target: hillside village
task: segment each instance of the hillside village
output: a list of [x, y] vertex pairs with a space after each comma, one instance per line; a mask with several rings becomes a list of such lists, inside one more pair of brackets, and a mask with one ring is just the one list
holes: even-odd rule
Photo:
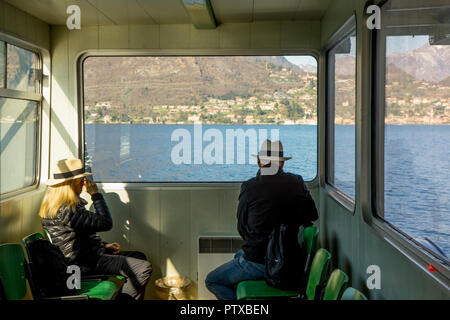
[[[176, 70], [165, 77], [160, 76], [157, 80], [151, 79], [145, 82], [145, 89], [137, 89], [132, 86], [137, 81], [131, 81], [128, 88], [123, 79], [115, 85], [129, 95], [133, 94], [135, 104], [126, 102], [114, 89], [116, 96], [96, 102], [91, 92], [84, 109], [86, 123], [104, 123], [108, 124], [121, 123], [146, 124], [192, 124], [196, 123], [215, 124], [317, 124], [317, 78], [315, 73], [291, 67], [283, 61], [279, 63], [249, 60], [248, 70], [255, 73], [250, 78], [260, 79], [260, 86], [247, 80], [234, 79], [233, 71], [222, 81], [232, 88], [223, 88], [219, 95], [211, 92], [221, 91], [215, 88], [217, 81], [214, 68], [206, 64], [200, 67], [200, 74], [210, 80], [202, 83], [195, 79], [195, 70]], [[448, 80], [437, 82], [416, 79], [390, 64], [387, 69], [386, 86], [386, 113], [385, 120], [387, 124], [450, 124], [450, 85]], [[355, 81], [347, 72], [336, 77], [336, 107], [335, 124], [355, 124]], [[203, 87], [210, 91], [200, 93], [192, 89], [193, 83]], [[162, 100], [152, 100], [155, 94], [173, 103], [157, 103]], [[166, 66], [161, 70], [176, 69], [173, 65]], [[160, 85], [151, 92], [151, 84]], [[140, 75], [146, 71], [138, 65]], [[242, 93], [246, 86], [252, 89]], [[189, 74], [192, 74], [192, 83], [189, 82]], [[241, 69], [236, 64], [235, 69], [246, 71]], [[236, 78], [242, 73], [237, 71]], [[202, 61], [194, 63], [200, 65]], [[179, 77], [172, 77], [174, 73]], [[96, 92], [101, 92], [99, 87]]]
[[235, 96], [231, 93], [218, 97], [206, 97], [201, 104], [188, 105], [184, 104], [176, 105], [156, 105], [144, 107], [120, 106], [111, 101], [101, 101], [92, 106], [85, 105], [85, 115], [86, 123], [105, 123], [190, 124], [198, 123], [211, 124], [317, 124], [317, 82], [315, 74], [304, 73], [298, 76], [286, 68], [273, 68], [277, 70], [270, 73], [271, 80], [279, 82], [296, 82], [299, 87], [289, 89], [285, 92], [276, 91], [272, 94], [266, 93], [260, 96]]

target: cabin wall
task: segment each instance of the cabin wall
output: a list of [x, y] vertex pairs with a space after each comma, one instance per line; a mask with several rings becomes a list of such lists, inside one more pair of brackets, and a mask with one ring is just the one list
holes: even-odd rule
[[18, 9], [2, 0], [0, 0], [0, 32], [11, 35], [25, 41], [32, 43], [32, 44], [48, 50], [50, 49], [50, 38], [49, 25], [35, 17], [30, 15], [23, 11]]
[[[370, 225], [372, 216], [370, 180], [370, 95], [367, 75], [370, 71], [369, 61], [366, 57], [370, 57], [368, 35], [362, 24], [365, 0], [340, 0], [334, 1], [322, 20], [321, 29], [321, 43], [323, 47], [331, 35], [335, 32], [355, 13], [357, 22], [357, 66], [356, 121], [356, 209], [354, 213], [348, 211], [329, 195], [324, 183], [325, 171], [325, 126], [321, 125], [320, 134], [320, 164], [321, 185], [320, 192], [320, 240], [322, 247], [329, 249], [333, 256], [333, 268], [341, 268], [350, 276], [350, 285], [362, 291], [371, 299], [450, 299], [449, 291], [385, 240], [381, 232]], [[369, 265], [379, 265], [381, 272], [381, 289], [367, 290], [366, 281], [369, 275], [366, 271]], [[325, 125], [325, 90], [321, 90], [320, 95], [319, 111], [321, 115], [320, 122]], [[326, 80], [323, 71], [319, 81], [319, 87], [324, 88]], [[323, 53], [321, 59], [321, 67], [325, 67], [325, 61]]]
[[[37, 214], [45, 188], [39, 188], [18, 196], [5, 200], [0, 201], [0, 243], [13, 242], [20, 242], [23, 236], [35, 232], [42, 232], [42, 228]], [[2, 0], [0, 0], [0, 32], [26, 42], [33, 46], [39, 47], [45, 51], [50, 51], [50, 27], [44, 22], [10, 5]], [[14, 162], [8, 165], [8, 170], [16, 170]], [[42, 143], [48, 145], [48, 140]]]
[[[313, 50], [317, 52], [320, 47], [320, 21], [309, 21], [307, 22], [281, 22], [224, 24], [213, 30], [197, 30], [191, 25], [133, 25], [84, 27], [80, 30], [70, 30], [61, 26], [52, 26], [51, 36], [52, 50], [52, 110], [51, 163], [65, 157], [78, 157], [78, 124], [77, 82], [76, 75], [77, 59], [82, 52], [106, 49], [102, 52], [117, 52], [130, 49], [143, 53], [147, 52], [163, 54], [175, 49], [187, 54], [204, 50], [228, 50], [235, 53], [239, 50], [250, 50], [259, 49], [276, 51], [285, 50]], [[236, 184], [212, 187], [199, 184], [188, 187], [154, 187], [150, 184], [140, 185], [105, 184], [100, 185], [113, 215], [114, 223], [113, 230], [101, 235], [105, 240], [119, 242], [124, 249], [142, 250], [153, 264], [154, 271], [147, 292], [147, 298], [155, 298], [154, 287], [154, 280], [162, 276], [178, 274], [187, 276], [195, 282], [197, 278], [197, 236], [207, 234], [238, 235], [236, 213], [240, 185]], [[318, 200], [318, 188], [313, 188], [312, 195]], [[196, 295], [196, 282], [192, 294]], [[84, 195], [88, 201], [90, 196]]]

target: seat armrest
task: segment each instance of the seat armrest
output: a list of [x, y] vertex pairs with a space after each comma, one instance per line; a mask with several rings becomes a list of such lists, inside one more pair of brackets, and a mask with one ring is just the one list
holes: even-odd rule
[[90, 298], [86, 295], [77, 295], [73, 296], [69, 296], [51, 297], [46, 297], [42, 299], [44, 300], [68, 300], [66, 301], [75, 300], [87, 300]]
[[86, 275], [81, 277], [81, 281], [103, 281], [108, 279], [109, 277], [108, 275], [104, 274], [99, 274], [97, 275]]

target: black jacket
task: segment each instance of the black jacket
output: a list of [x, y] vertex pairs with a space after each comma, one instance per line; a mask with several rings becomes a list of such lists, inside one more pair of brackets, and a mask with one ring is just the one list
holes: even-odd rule
[[42, 219], [43, 227], [48, 230], [54, 245], [58, 246], [64, 255], [69, 264], [76, 264], [90, 268], [93, 268], [101, 255], [105, 253], [104, 244], [96, 233], [102, 231], [109, 231], [112, 227], [112, 220], [111, 215], [101, 193], [97, 193], [92, 195], [93, 204], [95, 208], [95, 213], [88, 210], [84, 207], [87, 203], [84, 199], [80, 198], [75, 211], [71, 211], [67, 206], [61, 206], [58, 210], [56, 217], [52, 219]]
[[238, 232], [244, 240], [244, 244], [242, 248], [244, 252], [244, 258], [250, 261], [263, 264], [268, 243], [269, 236], [273, 229], [282, 222], [293, 226], [309, 225], [318, 218], [317, 210], [314, 202], [301, 176], [285, 172], [280, 169], [276, 175], [261, 175], [259, 170], [256, 177], [244, 182], [241, 187], [237, 216], [238, 218]]

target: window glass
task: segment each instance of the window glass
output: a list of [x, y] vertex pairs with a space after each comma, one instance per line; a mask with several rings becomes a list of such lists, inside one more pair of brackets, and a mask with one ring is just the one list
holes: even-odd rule
[[293, 158], [285, 163], [285, 171], [302, 174], [305, 180], [314, 180], [317, 170], [317, 62], [312, 56], [170, 56], [162, 57], [88, 57], [83, 64], [84, 83], [85, 159], [86, 166], [91, 168], [96, 181], [109, 182], [200, 182], [215, 181], [220, 182], [243, 181], [255, 176], [258, 168], [254, 156], [265, 138], [282, 141], [286, 155]]
[[[450, 125], [450, 42], [444, 24], [439, 24], [439, 18], [442, 13], [440, 9], [431, 7], [424, 9], [412, 9], [404, 18], [408, 27], [395, 26], [397, 11], [383, 11], [383, 18], [386, 22], [382, 29], [382, 39], [385, 43], [384, 52], [386, 73], [385, 75], [384, 178], [384, 219], [440, 255], [450, 255]], [[390, 1], [383, 9], [406, 5], [398, 1]], [[423, 19], [437, 21], [434, 25], [423, 26]]]
[[329, 147], [328, 166], [328, 181], [334, 186], [353, 198], [355, 197], [355, 106], [356, 102], [355, 98], [356, 84], [356, 41], [355, 31], [353, 31], [330, 50], [328, 54], [329, 81], [333, 81], [330, 85], [328, 92], [329, 133], [328, 138]]
[[0, 98], [0, 185], [2, 194], [34, 184], [36, 173], [36, 148], [38, 121], [38, 102], [14, 99]]
[[7, 44], [7, 88], [17, 90], [39, 93], [39, 82], [40, 77], [39, 60], [39, 56], [33, 52], [13, 45]]

